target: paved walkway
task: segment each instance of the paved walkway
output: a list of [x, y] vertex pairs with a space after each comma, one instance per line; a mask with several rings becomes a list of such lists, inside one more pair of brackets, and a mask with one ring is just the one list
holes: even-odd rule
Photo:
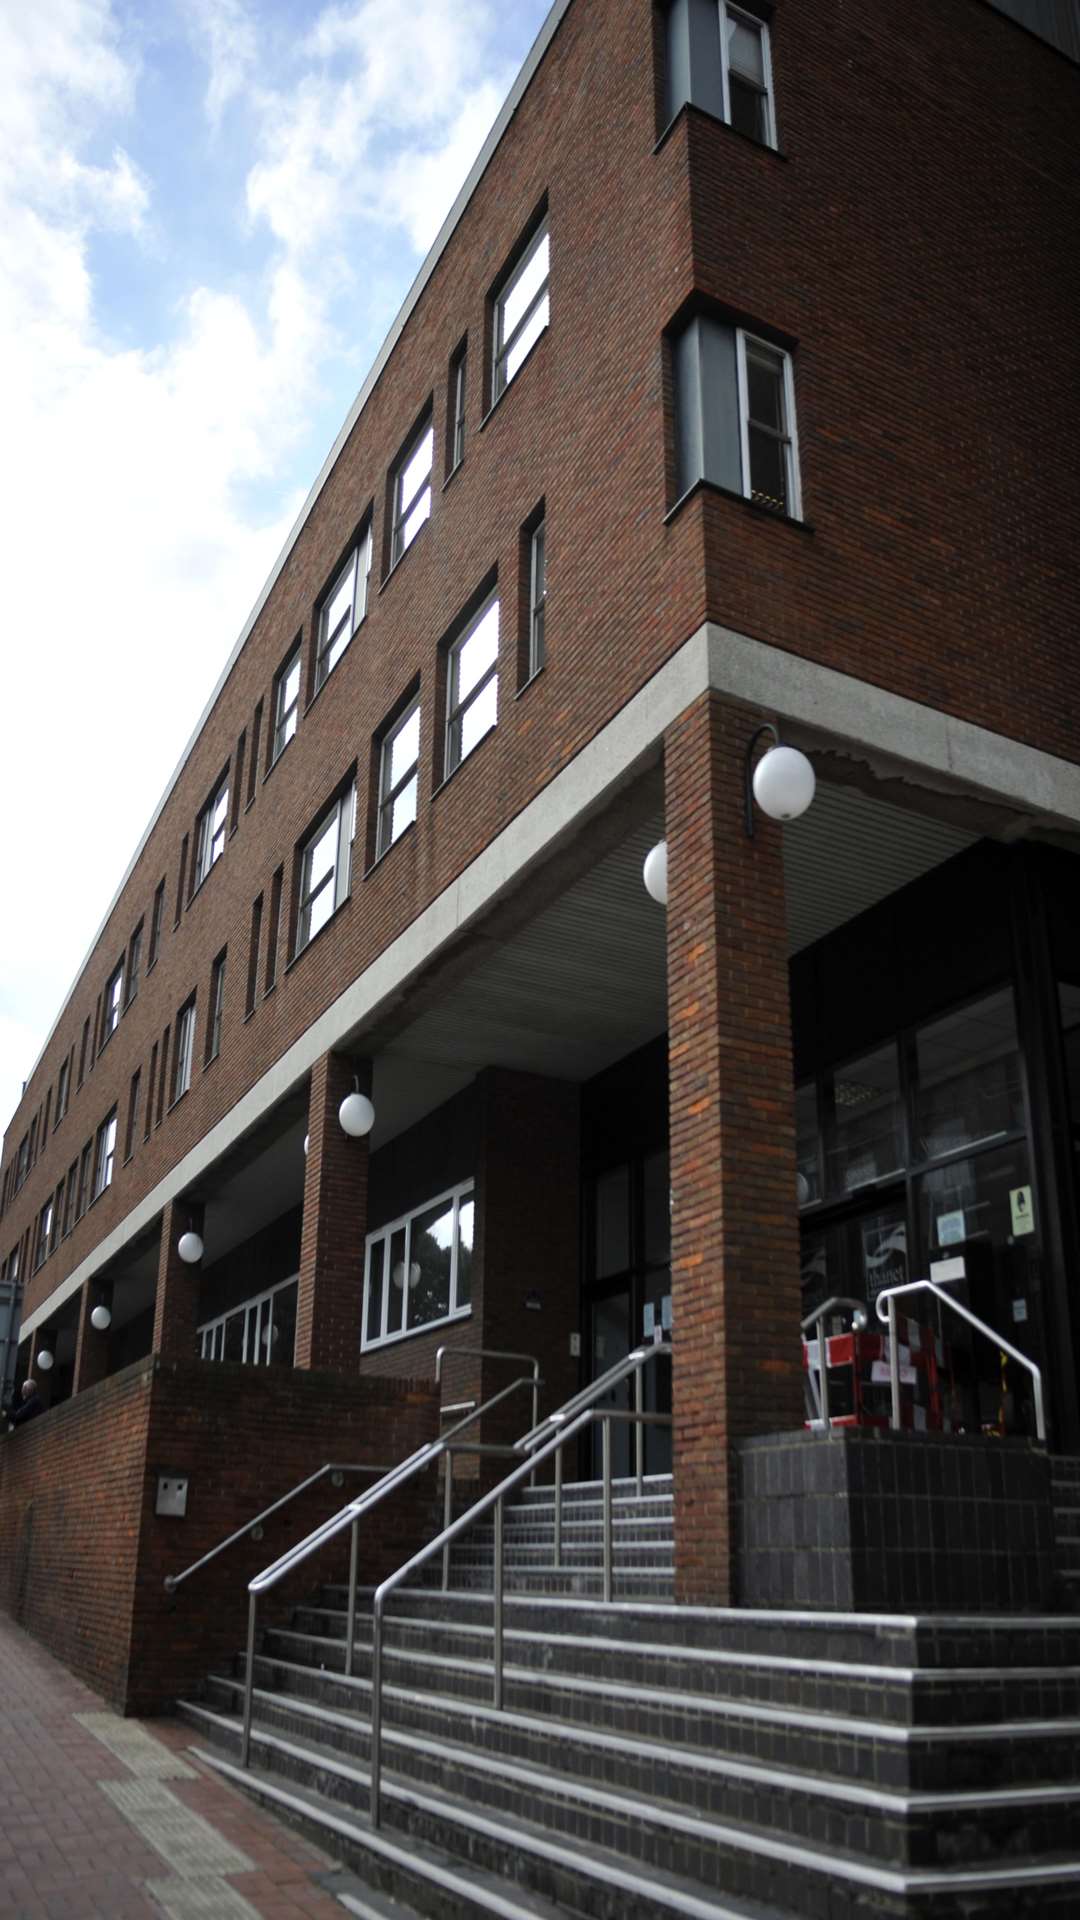
[[140, 1722], [119, 1717], [5, 1616], [0, 1613], [0, 1917], [9, 1920], [172, 1920], [342, 1920], [343, 1907], [318, 1882], [335, 1863], [257, 1808], [190, 1756], [191, 1731], [172, 1721]]

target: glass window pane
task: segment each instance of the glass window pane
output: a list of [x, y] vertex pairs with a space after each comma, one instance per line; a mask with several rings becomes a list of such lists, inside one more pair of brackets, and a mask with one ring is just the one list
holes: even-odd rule
[[334, 869], [338, 824], [336, 811], [310, 848], [309, 858], [307, 891], [312, 891], [319, 881]]
[[458, 1239], [457, 1262], [456, 1305], [459, 1310], [471, 1303], [473, 1242], [474, 1244], [474, 1201], [471, 1197], [460, 1202], [458, 1213]]
[[497, 721], [498, 678], [493, 676], [460, 717], [460, 759], [465, 758]]
[[798, 1205], [803, 1206], [820, 1198], [821, 1190], [819, 1156], [820, 1142], [816, 1083], [810, 1082], [796, 1090], [795, 1100], [797, 1173], [797, 1189]]
[[457, 649], [455, 696], [457, 704], [463, 701], [497, 658], [499, 635], [499, 604], [496, 600], [486, 611], [475, 627]]
[[298, 1286], [295, 1282], [291, 1285], [282, 1288], [274, 1294], [272, 1302], [272, 1317], [269, 1356], [270, 1363], [277, 1366], [289, 1367], [293, 1365], [294, 1357]]
[[334, 891], [331, 883], [326, 881], [312, 899], [305, 915], [303, 928], [305, 943], [315, 936], [328, 921], [332, 915], [334, 906]]
[[764, 86], [764, 72], [761, 32], [745, 20], [729, 17], [727, 25], [728, 43], [728, 55], [730, 67], [757, 82], [758, 86]]
[[431, 473], [433, 450], [433, 428], [429, 427], [401, 472], [399, 484], [399, 500], [401, 507], [407, 507], [412, 501], [425, 480]]
[[750, 420], [780, 432], [784, 430], [783, 403], [783, 379], [782, 362], [779, 356], [766, 353], [761, 348], [748, 346], [746, 354], [748, 413]]
[[396, 786], [418, 759], [420, 714], [418, 706], [400, 727], [390, 743], [389, 764], [389, 785], [391, 789]]
[[454, 1214], [452, 1202], [442, 1202], [411, 1221], [408, 1281], [408, 1326], [412, 1327], [445, 1317], [450, 1311], [450, 1288]]
[[403, 787], [393, 802], [391, 816], [390, 839], [392, 843], [416, 818], [417, 810], [417, 780], [416, 775]]
[[389, 1275], [387, 1335], [401, 1331], [404, 1325], [408, 1291], [405, 1281], [405, 1259], [406, 1231], [402, 1228], [395, 1231], [391, 1238], [387, 1260], [387, 1270]]
[[512, 380], [537, 339], [549, 323], [549, 298], [546, 293], [513, 343], [505, 357], [503, 380], [505, 385]]
[[369, 1254], [368, 1299], [365, 1338], [369, 1343], [378, 1340], [382, 1333], [383, 1296], [385, 1280], [385, 1266], [386, 1240], [380, 1240], [372, 1243]]
[[598, 1176], [596, 1183], [596, 1277], [601, 1278], [626, 1271], [630, 1263], [630, 1195], [629, 1168], [625, 1164]]
[[402, 552], [409, 546], [424, 523], [430, 517], [431, 507], [431, 488], [427, 487], [405, 520], [401, 531], [400, 548]]
[[828, 1154], [828, 1185], [831, 1192], [847, 1192], [898, 1171], [903, 1166], [903, 1132], [897, 1048], [894, 1044], [845, 1065], [834, 1074], [835, 1138]]
[[751, 425], [748, 432], [750, 472], [750, 498], [778, 513], [787, 511], [786, 443], [760, 431]]
[[766, 95], [732, 73], [729, 77], [730, 122], [733, 128], [754, 140], [764, 144], [767, 140], [766, 105]]
[[504, 343], [512, 334], [548, 276], [549, 270], [549, 234], [545, 231], [539, 243], [520, 271], [517, 278], [508, 289], [503, 299], [501, 339]]
[[1066, 1077], [1070, 1113], [1074, 1126], [1080, 1125], [1080, 987], [1069, 983], [1062, 983], [1059, 988], [1059, 996]]
[[351, 623], [351, 615], [355, 569], [355, 555], [347, 565], [324, 610], [323, 617], [323, 632], [325, 636], [332, 635], [340, 624], [344, 622], [346, 631]]
[[922, 1029], [917, 1036], [916, 1150], [919, 1158], [930, 1158], [1023, 1128], [1022, 1086], [1012, 990], [1006, 989]]
[[644, 1256], [647, 1266], [668, 1266], [670, 1262], [670, 1188], [669, 1157], [665, 1150], [646, 1157], [643, 1163]]

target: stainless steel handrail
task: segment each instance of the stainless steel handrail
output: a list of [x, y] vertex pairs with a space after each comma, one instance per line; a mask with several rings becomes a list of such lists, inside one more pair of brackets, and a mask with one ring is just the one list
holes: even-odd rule
[[[528, 1353], [470, 1347], [448, 1342], [437, 1348], [435, 1360], [435, 1380], [438, 1385], [442, 1377], [444, 1359], [459, 1357], [526, 1362], [532, 1367], [532, 1418], [534, 1429], [539, 1419], [539, 1389], [541, 1383], [539, 1361], [535, 1356]], [[454, 1490], [452, 1452], [447, 1453], [444, 1479], [444, 1525], [448, 1525], [452, 1516]], [[444, 1557], [443, 1586], [447, 1590], [449, 1579], [449, 1553]], [[444, 1412], [464, 1410], [465, 1402], [442, 1410]]]
[[[590, 1425], [602, 1423], [603, 1503], [603, 1601], [610, 1605], [613, 1589], [611, 1421], [671, 1427], [671, 1415], [643, 1414], [632, 1410], [591, 1406], [582, 1409], [566, 1427], [556, 1431], [540, 1450], [515, 1468], [498, 1486], [479, 1499], [472, 1508], [381, 1583], [373, 1596], [371, 1700], [370, 1816], [373, 1828], [380, 1826], [381, 1806], [382, 1664], [384, 1608], [388, 1596], [408, 1577], [495, 1507], [495, 1539], [493, 1581], [493, 1704], [497, 1712], [502, 1710], [504, 1689], [503, 1642], [504, 1583], [503, 1578], [503, 1505], [505, 1496], [529, 1477], [532, 1467], [555, 1455]], [[645, 1356], [672, 1349], [667, 1344], [646, 1350]]]
[[1037, 1365], [936, 1283], [928, 1279], [922, 1279], [885, 1290], [876, 1298], [876, 1310], [879, 1320], [888, 1322], [890, 1350], [889, 1356], [892, 1412], [891, 1427], [898, 1430], [901, 1422], [900, 1375], [895, 1302], [899, 1297], [921, 1291], [930, 1292], [1029, 1372], [1033, 1380], [1037, 1439], [1045, 1443], [1046, 1433], [1041, 1371]]
[[327, 1463], [266, 1508], [253, 1519], [229, 1535], [179, 1574], [165, 1576], [164, 1585], [167, 1592], [173, 1592], [186, 1580], [236, 1542], [248, 1536], [258, 1537], [256, 1531], [274, 1514], [326, 1476], [353, 1474], [374, 1474], [381, 1477], [393, 1470], [382, 1466], [344, 1463]]
[[[659, 1350], [671, 1354], [671, 1342], [663, 1340], [635, 1348], [585, 1387], [515, 1443], [517, 1451], [531, 1451], [585, 1406], [594, 1404], [605, 1393], [617, 1386], [632, 1373], [634, 1377], [635, 1413], [643, 1413], [643, 1367], [649, 1357]], [[561, 1560], [562, 1453], [558, 1452], [555, 1458], [555, 1487], [556, 1565]], [[638, 1424], [635, 1437], [635, 1475], [638, 1497], [642, 1494], [644, 1474], [644, 1426]]]
[[816, 1326], [816, 1338], [818, 1345], [818, 1380], [815, 1386], [813, 1367], [808, 1363], [807, 1372], [818, 1418], [828, 1431], [830, 1424], [827, 1358], [824, 1343], [823, 1322], [829, 1314], [838, 1310], [851, 1310], [853, 1314], [853, 1328], [860, 1330], [866, 1326], [866, 1303], [847, 1296], [833, 1296], [801, 1320], [801, 1331], [805, 1335], [809, 1327]]
[[248, 1583], [249, 1601], [242, 1754], [242, 1765], [249, 1763], [255, 1640], [259, 1597], [336, 1537], [348, 1526], [351, 1530], [345, 1675], [352, 1676], [353, 1666], [358, 1572], [359, 1520], [394, 1491], [449, 1452], [456, 1438], [519, 1388], [533, 1386], [532, 1376], [522, 1376], [510, 1383], [437, 1439], [425, 1444], [385, 1474], [382, 1479], [300, 1541]]

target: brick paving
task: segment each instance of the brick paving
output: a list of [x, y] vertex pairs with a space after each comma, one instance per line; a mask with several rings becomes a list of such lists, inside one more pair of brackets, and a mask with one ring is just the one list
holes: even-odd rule
[[[0, 1915], [5, 1920], [161, 1920], [161, 1915], [254, 1916], [259, 1920], [341, 1920], [342, 1907], [318, 1882], [336, 1863], [255, 1807], [190, 1755], [191, 1732], [174, 1721], [141, 1722], [154, 1747], [123, 1737], [133, 1724], [107, 1714], [100, 1699], [5, 1616], [0, 1615]], [[198, 1866], [178, 1868], [190, 1849], [173, 1847], [174, 1837], [206, 1821], [220, 1838], [222, 1859], [244, 1858], [245, 1869], [209, 1875]], [[119, 1800], [138, 1798], [127, 1791], [138, 1778], [148, 1783], [142, 1798], [168, 1815], [156, 1824], [149, 1812], [134, 1825], [104, 1788], [110, 1784]], [[112, 1739], [125, 1754], [122, 1759], [107, 1741]]]

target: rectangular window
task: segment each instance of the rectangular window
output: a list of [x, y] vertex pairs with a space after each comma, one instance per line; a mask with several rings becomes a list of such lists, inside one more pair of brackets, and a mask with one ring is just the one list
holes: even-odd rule
[[155, 964], [159, 954], [163, 921], [166, 882], [163, 877], [155, 890], [152, 912], [148, 959], [148, 970]]
[[40, 1109], [39, 1114], [35, 1115], [31, 1123], [29, 1135], [29, 1166], [33, 1167], [36, 1162], [38, 1149], [38, 1134], [40, 1114]]
[[356, 787], [354, 781], [301, 849], [296, 951], [300, 952], [321, 929], [348, 896], [350, 883], [351, 847], [355, 825]]
[[279, 867], [273, 876], [269, 911], [264, 982], [264, 992], [269, 993], [276, 985], [276, 977], [284, 867]]
[[433, 427], [429, 417], [413, 437], [394, 469], [392, 477], [392, 515], [391, 566], [395, 565], [410, 545], [431, 513], [431, 477], [433, 458]]
[[739, 399], [743, 493], [762, 507], [797, 518], [801, 515], [794, 424], [794, 398], [790, 355], [739, 329], [737, 335]]
[[157, 1077], [158, 1045], [155, 1041], [152, 1046], [149, 1069], [144, 1128], [144, 1141], [149, 1139], [152, 1126], [155, 1091]]
[[140, 1095], [141, 1070], [136, 1070], [131, 1077], [129, 1087], [129, 1099], [127, 1115], [125, 1139], [125, 1162], [132, 1158], [136, 1136]]
[[370, 1234], [366, 1243], [362, 1346], [368, 1348], [462, 1315], [470, 1311], [474, 1210], [473, 1184], [470, 1180]]
[[214, 790], [199, 816], [197, 824], [197, 840], [193, 884], [194, 889], [202, 884], [212, 867], [223, 853], [227, 834], [229, 790], [227, 771]]
[[99, 1051], [106, 1043], [119, 1024], [123, 995], [124, 963], [122, 960], [109, 977], [105, 988], [99, 1046]]
[[17, 1155], [15, 1173], [14, 1187], [16, 1194], [26, 1179], [29, 1169], [30, 1162], [29, 1153], [29, 1134], [25, 1134], [20, 1142]]
[[160, 1047], [160, 1067], [155, 1125], [160, 1126], [162, 1121], [165, 1107], [166, 1086], [168, 1081], [170, 1052], [170, 1028], [167, 1024], [164, 1030]]
[[180, 855], [176, 904], [174, 920], [174, 928], [179, 926], [185, 895], [189, 841], [189, 836], [185, 833], [182, 838]]
[[175, 1025], [174, 1044], [173, 1077], [170, 1105], [174, 1103], [190, 1088], [192, 1073], [196, 1019], [196, 999], [194, 994], [178, 1012]]
[[722, 0], [720, 11], [722, 77], [724, 93], [724, 117], [733, 128], [760, 143], [772, 146], [776, 144], [768, 28], [763, 21]]
[[499, 601], [492, 597], [475, 617], [465, 632], [449, 649], [448, 668], [445, 773], [447, 778], [497, 722], [498, 678]]
[[[371, 562], [371, 528], [369, 524], [334, 582], [321, 607], [318, 617], [314, 680], [317, 693], [341, 657], [365, 615], [368, 579]], [[299, 689], [299, 664], [297, 660], [297, 696]]]
[[250, 1017], [254, 1010], [257, 990], [258, 966], [263, 904], [263, 896], [261, 892], [253, 902], [250, 927], [248, 969], [245, 1005], [245, 1017]]
[[235, 759], [235, 775], [233, 783], [233, 796], [230, 827], [230, 835], [238, 828], [244, 777], [246, 750], [246, 729], [242, 729], [237, 740]]
[[117, 1123], [117, 1111], [115, 1107], [98, 1129], [95, 1151], [93, 1193], [95, 1199], [108, 1188], [112, 1180], [115, 1156]]
[[78, 1183], [78, 1162], [74, 1162], [68, 1170], [64, 1202], [62, 1231], [63, 1237], [67, 1237], [71, 1232], [76, 1216], [76, 1198]]
[[141, 919], [132, 934], [129, 943], [125, 981], [124, 1005], [126, 1009], [137, 996], [139, 984], [143, 935], [143, 923]]
[[65, 1186], [65, 1182], [61, 1180], [55, 1192], [51, 1225], [50, 1246], [50, 1252], [54, 1251], [61, 1241], [61, 1224]]
[[494, 354], [493, 403], [513, 379], [537, 340], [549, 323], [549, 234], [545, 220], [509, 273], [494, 302]]
[[450, 362], [446, 443], [447, 449], [447, 479], [458, 467], [464, 458], [467, 356], [466, 345], [462, 342]]
[[41, 1210], [38, 1218], [34, 1264], [35, 1272], [47, 1259], [50, 1249], [54, 1204], [51, 1196]]
[[294, 1357], [298, 1280], [293, 1277], [247, 1300], [220, 1317], [200, 1324], [197, 1330], [200, 1358], [209, 1361], [232, 1360], [242, 1364], [292, 1366]]
[[227, 949], [223, 949], [215, 959], [212, 966], [209, 994], [205, 1057], [206, 1063], [216, 1058], [220, 1053], [225, 984]]
[[270, 760], [272, 765], [296, 732], [300, 697], [301, 650], [299, 640], [274, 679], [274, 722], [272, 735]]
[[88, 1207], [90, 1194], [90, 1181], [93, 1151], [93, 1143], [88, 1141], [82, 1150], [79, 1166], [76, 1219], [80, 1219]]
[[381, 746], [377, 855], [382, 855], [415, 819], [417, 812], [418, 768], [420, 732], [420, 704], [418, 700], [413, 703], [385, 736]]
[[541, 519], [531, 532], [529, 555], [529, 628], [528, 677], [532, 678], [543, 667], [545, 658], [545, 613], [546, 599], [545, 520]]
[[84, 1021], [81, 1038], [77, 1085], [80, 1089], [84, 1082], [86, 1061], [90, 1035], [90, 1021], [89, 1017]]
[[73, 1050], [60, 1066], [57, 1090], [56, 1119], [55, 1124], [59, 1124], [66, 1114], [69, 1105], [71, 1073], [73, 1058]]
[[248, 768], [248, 777], [246, 801], [247, 808], [252, 805], [256, 796], [263, 709], [263, 702], [261, 698], [257, 703], [254, 711], [252, 727], [252, 743], [251, 756]]

